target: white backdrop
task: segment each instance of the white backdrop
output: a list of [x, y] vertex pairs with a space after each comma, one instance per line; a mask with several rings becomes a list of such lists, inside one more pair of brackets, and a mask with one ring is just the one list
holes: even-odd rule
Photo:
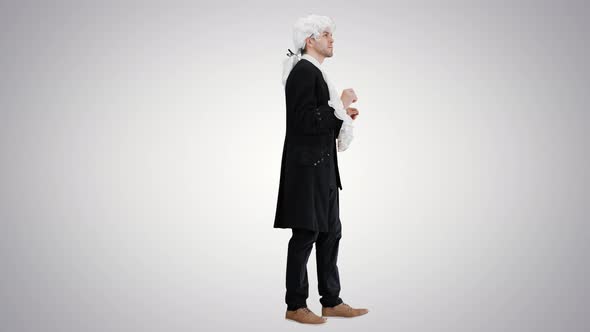
[[[0, 11], [0, 223], [0, 331], [285, 331], [305, 327], [285, 320], [284, 285], [289, 230], [273, 229], [285, 122], [285, 104], [280, 65], [291, 45], [291, 27], [297, 18], [311, 13], [330, 16], [336, 21], [334, 56], [323, 62], [339, 90], [354, 87], [359, 98], [354, 143], [339, 158], [343, 189], [340, 193], [340, 213], [343, 229], [339, 259], [343, 301], [372, 310], [368, 315], [350, 320], [330, 319], [323, 329], [345, 331], [582, 331], [589, 326], [589, 174], [588, 51], [589, 9], [582, 1], [485, 2], [364, 2], [360, 5], [333, 1], [311, 2], [215, 2], [83, 3], [14, 1], [2, 3]], [[314, 251], [307, 266], [310, 280], [309, 308], [319, 313]]]

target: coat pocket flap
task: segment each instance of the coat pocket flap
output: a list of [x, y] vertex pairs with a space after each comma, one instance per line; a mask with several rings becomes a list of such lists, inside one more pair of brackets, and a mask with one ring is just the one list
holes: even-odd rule
[[293, 147], [293, 155], [294, 159], [299, 165], [308, 166], [318, 166], [322, 164], [327, 162], [326, 152], [323, 148], [317, 147], [299, 146]]

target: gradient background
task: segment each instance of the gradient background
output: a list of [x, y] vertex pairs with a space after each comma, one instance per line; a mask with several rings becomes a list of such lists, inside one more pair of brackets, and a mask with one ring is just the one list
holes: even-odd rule
[[[343, 299], [351, 305], [370, 308], [370, 314], [352, 320], [332, 319], [321, 329], [344, 331], [587, 331], [590, 325], [589, 139], [589, 6], [582, 1], [478, 2], [363, 2], [357, 5], [340, 1], [242, 2], [61, 2], [2, 1], [0, 8], [0, 223], [0, 331], [290, 331], [310, 328], [284, 319], [284, 283], [289, 230], [273, 229], [285, 124], [285, 104], [280, 65], [292, 43], [291, 27], [297, 18], [311, 13], [330, 16], [336, 21], [334, 57], [323, 62], [338, 88], [354, 87], [359, 98], [354, 142], [349, 150], [339, 155], [343, 189], [340, 193], [343, 230], [339, 259]], [[310, 284], [309, 308], [320, 313], [314, 251], [308, 265]]]

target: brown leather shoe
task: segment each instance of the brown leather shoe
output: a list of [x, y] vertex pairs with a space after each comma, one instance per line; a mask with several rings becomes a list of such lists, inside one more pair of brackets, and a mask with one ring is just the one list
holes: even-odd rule
[[347, 303], [342, 303], [333, 307], [322, 307], [322, 316], [327, 317], [354, 317], [363, 315], [368, 313], [368, 309], [358, 308], [351, 308]]
[[296, 310], [287, 310], [285, 318], [296, 321], [300, 323], [309, 324], [319, 324], [326, 323], [327, 319], [318, 316], [309, 309], [307, 307], [303, 307]]

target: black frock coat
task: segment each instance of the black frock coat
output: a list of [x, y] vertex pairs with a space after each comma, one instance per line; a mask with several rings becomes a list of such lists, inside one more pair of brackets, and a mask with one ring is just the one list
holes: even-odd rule
[[286, 107], [286, 134], [283, 148], [278, 195], [274, 224], [274, 228], [300, 228], [324, 232], [329, 231], [328, 219], [330, 188], [334, 190], [342, 189], [337, 159], [336, 139], [343, 122], [334, 115], [334, 108], [328, 105], [329, 97], [329, 90], [320, 69], [306, 59], [300, 59], [291, 70], [285, 85]]

